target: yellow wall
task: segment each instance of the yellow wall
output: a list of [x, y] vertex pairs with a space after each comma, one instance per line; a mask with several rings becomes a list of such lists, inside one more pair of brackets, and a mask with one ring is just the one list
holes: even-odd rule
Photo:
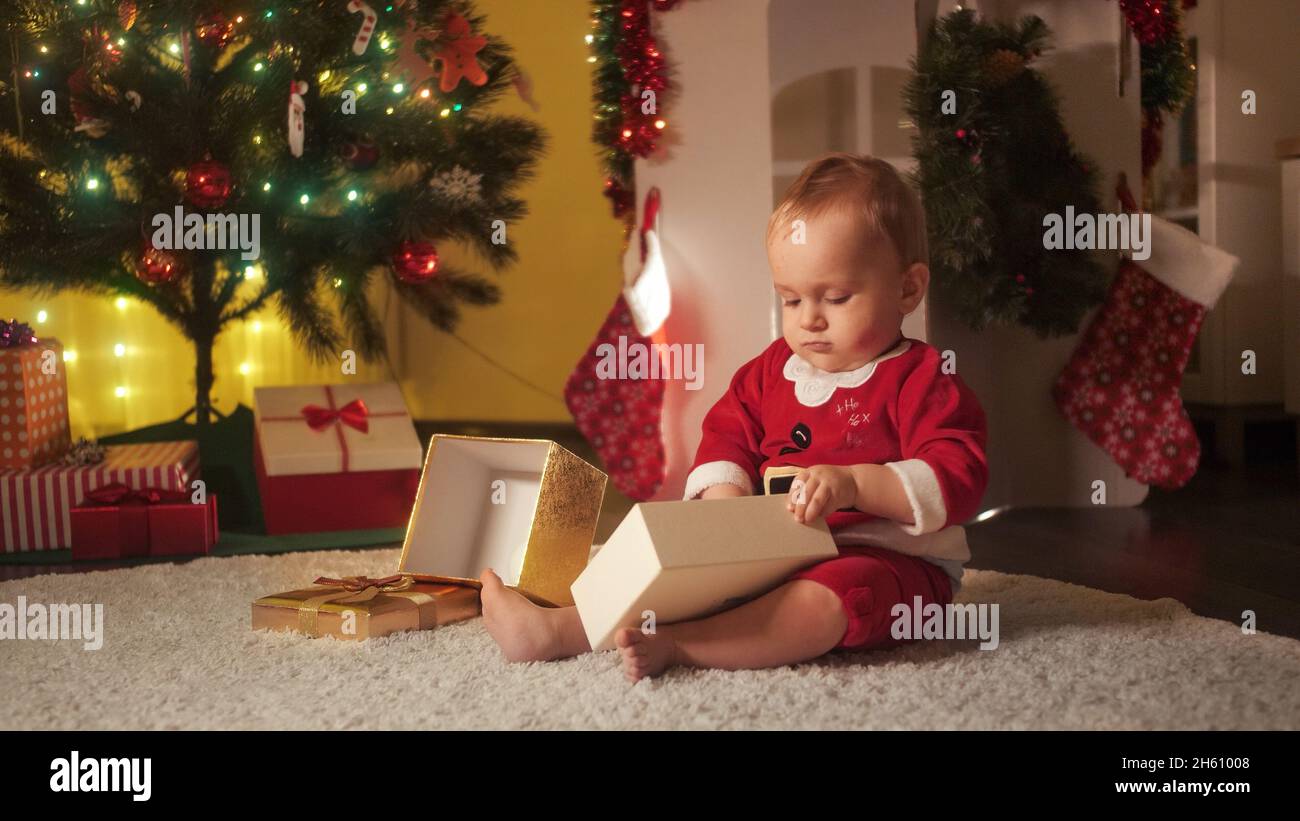
[[[531, 212], [508, 236], [520, 253], [520, 263], [495, 278], [504, 293], [501, 304], [487, 308], [465, 308], [458, 334], [486, 354], [557, 397], [572, 366], [582, 354], [620, 288], [620, 228], [601, 193], [602, 175], [590, 137], [590, 68], [583, 36], [591, 30], [586, 0], [478, 0], [477, 8], [487, 16], [487, 28], [514, 46], [517, 59], [531, 77], [540, 112], [535, 113], [512, 93], [504, 96], [497, 110], [533, 118], [547, 131], [551, 141], [534, 180], [521, 190]], [[119, 308], [112, 299], [74, 294], [40, 297], [24, 292], [0, 291], [0, 315], [30, 320], [39, 335], [56, 337], [77, 355], [67, 366], [73, 435], [102, 436], [175, 418], [193, 403], [193, 358], [186, 339], [148, 307], [131, 301]], [[569, 420], [564, 404], [520, 384], [414, 314], [390, 305], [390, 353], [413, 415], [418, 418], [541, 421]], [[337, 364], [315, 364], [293, 344], [272, 307], [243, 325], [229, 326], [216, 345], [214, 402], [226, 413], [240, 403], [251, 406], [253, 386], [341, 380]], [[487, 274], [485, 267], [456, 248], [443, 248], [448, 263]], [[390, 379], [384, 363], [359, 363], [356, 380]], [[118, 342], [125, 346], [125, 356], [114, 355]], [[119, 385], [129, 392], [124, 398], [114, 396]], [[48, 313], [45, 323], [36, 322], [40, 310]]]

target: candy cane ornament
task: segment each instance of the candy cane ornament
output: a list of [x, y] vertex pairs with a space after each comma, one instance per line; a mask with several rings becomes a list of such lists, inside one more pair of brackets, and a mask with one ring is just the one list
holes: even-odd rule
[[365, 52], [374, 30], [377, 18], [375, 12], [361, 0], [350, 0], [347, 5], [347, 9], [352, 13], [363, 12], [363, 23], [353, 43], [352, 50], [354, 54], [361, 55]]
[[307, 92], [309, 86], [305, 81], [295, 80], [290, 83], [290, 92], [288, 108], [288, 142], [291, 153], [294, 157], [301, 157], [304, 141], [304, 124], [305, 104], [302, 96]]

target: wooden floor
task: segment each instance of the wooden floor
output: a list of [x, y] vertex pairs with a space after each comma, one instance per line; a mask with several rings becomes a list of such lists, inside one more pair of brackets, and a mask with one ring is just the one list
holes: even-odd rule
[[[1046, 577], [1145, 599], [1172, 597], [1199, 614], [1241, 623], [1243, 610], [1254, 611], [1258, 630], [1300, 638], [1300, 477], [1295, 460], [1295, 426], [1264, 427], [1247, 438], [1244, 467], [1214, 463], [1213, 430], [1198, 424], [1206, 455], [1198, 473], [1186, 487], [1172, 492], [1154, 488], [1141, 506], [1134, 508], [1055, 508], [1013, 509], [967, 526], [973, 557], [970, 567]], [[416, 426], [423, 440], [434, 432], [554, 439], [589, 461], [600, 464], [595, 454], [570, 425], [503, 426], [462, 423], [424, 423]], [[633, 504], [610, 484], [608, 488], [595, 541], [603, 542]], [[130, 563], [98, 562], [91, 567], [72, 565], [0, 565], [0, 580], [45, 573], [105, 569]]]

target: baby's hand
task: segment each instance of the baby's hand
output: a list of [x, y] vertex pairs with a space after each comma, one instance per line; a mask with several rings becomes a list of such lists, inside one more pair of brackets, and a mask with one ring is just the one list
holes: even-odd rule
[[842, 508], [854, 506], [857, 496], [857, 485], [849, 468], [844, 466], [818, 465], [803, 470], [797, 474], [791, 485], [787, 509], [793, 512], [795, 520], [804, 523], [814, 521], [819, 517]]

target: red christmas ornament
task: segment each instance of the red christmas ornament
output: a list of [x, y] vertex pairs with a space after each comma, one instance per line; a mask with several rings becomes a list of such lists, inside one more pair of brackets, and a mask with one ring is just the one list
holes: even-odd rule
[[123, 0], [117, 8], [119, 21], [124, 29], [128, 30], [132, 28], [135, 23], [138, 12], [137, 4], [132, 0]]
[[436, 248], [432, 243], [423, 242], [403, 241], [392, 258], [392, 266], [400, 279], [409, 284], [419, 284], [429, 280], [438, 272], [440, 261]]
[[612, 179], [606, 178], [604, 195], [610, 199], [614, 218], [621, 218], [634, 207], [634, 194]]
[[473, 35], [468, 20], [453, 11], [448, 15], [435, 57], [443, 63], [439, 86], [440, 90], [445, 93], [453, 91], [458, 85], [462, 77], [475, 86], [483, 86], [487, 81], [487, 75], [477, 60], [477, 54], [487, 43], [487, 38]]
[[344, 143], [340, 148], [339, 152], [342, 159], [354, 170], [365, 170], [375, 165], [378, 159], [378, 150], [373, 141], [366, 137], [360, 137]]
[[1126, 17], [1129, 26], [1142, 45], [1149, 45], [1166, 40], [1174, 30], [1167, 9], [1167, 0], [1119, 0], [1119, 4]]
[[207, 46], [215, 48], [221, 48], [227, 45], [234, 32], [234, 23], [219, 10], [200, 16], [195, 28], [195, 32], [199, 40]]
[[169, 250], [155, 248], [150, 241], [146, 240], [141, 255], [137, 260], [135, 273], [138, 279], [151, 285], [164, 283], [173, 281], [182, 271], [181, 259], [177, 254]]
[[192, 166], [187, 173], [185, 187], [185, 199], [199, 208], [213, 209], [222, 207], [227, 201], [232, 191], [231, 175], [228, 169], [220, 163], [210, 160], [204, 160]]

